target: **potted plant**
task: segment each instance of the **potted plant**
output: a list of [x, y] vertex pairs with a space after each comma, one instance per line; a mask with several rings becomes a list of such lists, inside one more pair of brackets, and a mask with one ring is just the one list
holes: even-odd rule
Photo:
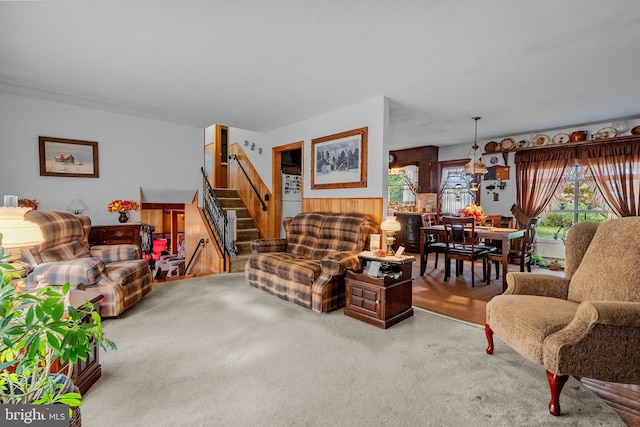
[[21, 291], [11, 283], [13, 266], [5, 263], [4, 251], [0, 246], [0, 404], [50, 404], [59, 403], [78, 408], [81, 404], [81, 395], [74, 392], [71, 383], [74, 363], [86, 359], [91, 354], [92, 342], [104, 349], [111, 348], [115, 349], [115, 344], [103, 336], [101, 319], [91, 303], [75, 308], [66, 304], [71, 287], [68, 283], [63, 286], [45, 286], [35, 290]]

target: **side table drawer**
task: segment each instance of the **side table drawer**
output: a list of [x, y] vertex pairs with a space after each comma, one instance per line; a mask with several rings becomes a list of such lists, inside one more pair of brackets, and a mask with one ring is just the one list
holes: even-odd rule
[[380, 289], [368, 286], [365, 284], [355, 281], [351, 281], [348, 290], [347, 301], [348, 308], [358, 311], [380, 318], [381, 311], [380, 310]]
[[123, 244], [135, 242], [136, 233], [132, 229], [128, 229], [105, 229], [103, 232], [103, 238], [104, 244]]

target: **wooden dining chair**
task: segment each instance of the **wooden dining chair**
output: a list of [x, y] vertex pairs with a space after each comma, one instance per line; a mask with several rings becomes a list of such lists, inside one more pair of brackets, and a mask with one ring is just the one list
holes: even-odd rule
[[[426, 234], [425, 238], [425, 242], [423, 251], [424, 255], [424, 260], [422, 260], [423, 265], [427, 265], [428, 257], [429, 253], [434, 253], [435, 257], [434, 268], [437, 268], [438, 262], [439, 254], [445, 254], [445, 243], [439, 241], [438, 236], [431, 234]], [[437, 220], [435, 214], [423, 213], [422, 216], [422, 221], [423, 227], [429, 227], [435, 224]], [[424, 270], [420, 272], [424, 275]]]
[[483, 281], [489, 283], [490, 279], [487, 274], [489, 272], [488, 261], [489, 250], [485, 247], [479, 247], [477, 241], [475, 234], [475, 222], [474, 218], [453, 217], [444, 217], [443, 221], [445, 233], [445, 275], [444, 280], [447, 281], [451, 275], [451, 260], [456, 260], [456, 276], [462, 275], [464, 261], [470, 261], [471, 267], [472, 287], [475, 287], [475, 262], [479, 260], [483, 261]]
[[[537, 228], [541, 218], [532, 218], [527, 228], [523, 237], [514, 241], [514, 247], [516, 248], [510, 250], [508, 255], [509, 263], [520, 265], [520, 271], [524, 272], [525, 265], [528, 272], [531, 272], [532, 255], [535, 250], [535, 246], [537, 237]], [[489, 254], [489, 260], [494, 264], [496, 271], [496, 279], [500, 279], [500, 267], [502, 260], [502, 254], [501, 247], [498, 247], [497, 250]], [[491, 265], [489, 265], [489, 277], [491, 273]]]

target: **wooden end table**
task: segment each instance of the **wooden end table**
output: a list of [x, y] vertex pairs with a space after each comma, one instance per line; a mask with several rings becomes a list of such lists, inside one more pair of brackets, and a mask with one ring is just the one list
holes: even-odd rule
[[[74, 367], [72, 377], [73, 382], [79, 389], [82, 395], [101, 377], [101, 366], [99, 362], [99, 346], [92, 342], [91, 345], [91, 353], [86, 360], [78, 360]], [[103, 299], [103, 295], [96, 290], [91, 289], [83, 290], [75, 289], [70, 291], [70, 304], [74, 307], [79, 307], [88, 302], [94, 304], [94, 309], [98, 312], [98, 303]], [[90, 321], [89, 317], [86, 321]]]
[[[359, 254], [364, 266], [363, 271], [359, 272], [348, 270], [345, 278], [346, 292], [346, 298], [344, 314], [383, 329], [387, 328], [413, 315], [412, 300], [412, 267], [415, 260], [413, 256], [399, 257], [377, 257], [371, 252], [364, 252]], [[381, 267], [377, 276], [373, 277], [367, 272], [371, 262], [381, 262]]]

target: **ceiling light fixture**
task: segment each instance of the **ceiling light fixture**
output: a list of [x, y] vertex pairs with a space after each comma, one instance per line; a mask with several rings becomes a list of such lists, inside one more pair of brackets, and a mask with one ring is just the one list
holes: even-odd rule
[[485, 164], [482, 160], [478, 160], [477, 154], [477, 150], [479, 147], [477, 143], [477, 122], [482, 118], [478, 116], [472, 118], [475, 122], [475, 129], [474, 144], [472, 148], [474, 152], [473, 157], [464, 167], [464, 172], [469, 175], [483, 175], [489, 172], [488, 171]]

